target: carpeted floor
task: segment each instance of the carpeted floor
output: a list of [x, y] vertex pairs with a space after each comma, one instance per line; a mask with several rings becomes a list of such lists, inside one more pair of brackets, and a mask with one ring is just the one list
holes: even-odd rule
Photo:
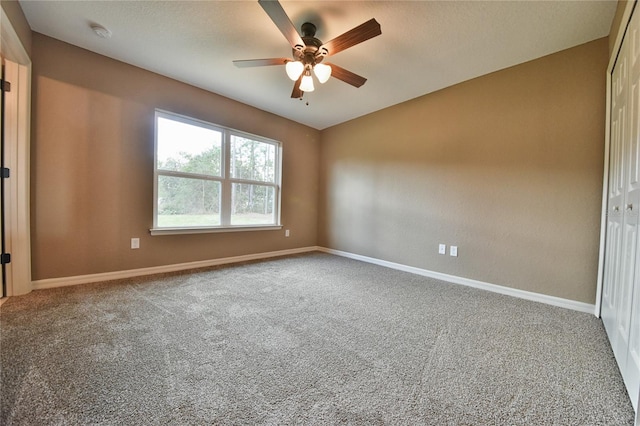
[[1, 396], [0, 425], [90, 424], [135, 425], [186, 424], [298, 424], [559, 425], [631, 425], [634, 415], [600, 320], [594, 316], [499, 295], [329, 255], [313, 254], [173, 275], [53, 289], [9, 299], [0, 309]]

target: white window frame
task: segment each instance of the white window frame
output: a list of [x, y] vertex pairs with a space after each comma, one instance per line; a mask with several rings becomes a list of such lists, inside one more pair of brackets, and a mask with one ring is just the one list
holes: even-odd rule
[[[184, 234], [271, 230], [278, 230], [282, 228], [280, 215], [281, 207], [282, 144], [278, 141], [218, 125], [194, 118], [167, 111], [156, 109], [154, 117], [154, 185], [153, 208], [153, 227], [150, 231], [151, 235]], [[222, 133], [221, 156], [222, 160], [221, 169], [221, 176], [197, 175], [197, 174], [163, 170], [158, 170], [157, 165], [158, 139], [158, 118], [163, 118], [201, 127]], [[158, 182], [159, 176], [167, 176], [182, 177], [220, 182], [221, 186], [220, 215], [220, 226], [159, 227], [158, 226]], [[275, 171], [274, 182], [266, 182], [232, 178], [230, 172], [231, 155], [230, 148], [232, 135], [245, 138], [275, 146]], [[235, 183], [262, 185], [273, 188], [275, 200], [274, 205], [274, 213], [275, 223], [264, 225], [231, 225], [231, 186]]]

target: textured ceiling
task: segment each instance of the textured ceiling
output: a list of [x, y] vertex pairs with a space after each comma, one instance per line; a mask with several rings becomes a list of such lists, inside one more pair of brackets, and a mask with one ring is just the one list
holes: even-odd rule
[[[282, 6], [298, 29], [305, 20], [318, 26], [316, 37], [325, 42], [374, 17], [382, 26], [382, 35], [332, 56], [330, 62], [368, 78], [367, 84], [357, 89], [333, 78], [323, 85], [316, 83], [316, 91], [305, 94], [304, 102], [290, 98], [293, 83], [288, 79], [282, 66], [238, 69], [232, 64], [232, 60], [291, 56], [291, 49], [283, 36], [256, 1], [44, 1], [22, 0], [21, 4], [31, 28], [35, 31], [69, 43], [208, 90], [318, 129], [322, 129], [466, 80], [527, 61], [608, 35], [617, 1], [366, 1], [281, 1]], [[98, 38], [90, 28], [90, 23], [98, 23], [113, 32], [110, 39]]]

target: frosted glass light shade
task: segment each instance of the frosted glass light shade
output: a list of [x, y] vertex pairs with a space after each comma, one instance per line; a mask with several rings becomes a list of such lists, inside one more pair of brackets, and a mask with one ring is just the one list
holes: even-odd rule
[[310, 92], [314, 91], [313, 79], [312, 79], [311, 75], [306, 75], [302, 77], [302, 78], [300, 86], [300, 90], [304, 92]]
[[291, 80], [295, 81], [299, 78], [302, 73], [304, 69], [304, 66], [302, 62], [298, 61], [289, 61], [291, 62], [287, 62], [285, 66], [286, 72], [288, 76]]
[[321, 64], [316, 64], [314, 67], [314, 72], [320, 83], [323, 84], [330, 78], [332, 69], [329, 65], [324, 64], [320, 63]]

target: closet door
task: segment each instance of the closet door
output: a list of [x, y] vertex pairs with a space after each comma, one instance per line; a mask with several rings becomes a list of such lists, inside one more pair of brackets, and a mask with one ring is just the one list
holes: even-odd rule
[[639, 228], [640, 208], [640, 13], [636, 11], [629, 24], [612, 76], [610, 159], [607, 220], [607, 234], [602, 302], [602, 317], [618, 364], [633, 404], [637, 405], [640, 382], [640, 299], [640, 263], [638, 257], [640, 250]]
[[627, 94], [628, 66], [627, 44], [625, 39], [612, 75], [611, 125], [609, 178], [607, 214], [607, 229], [605, 251], [605, 265], [602, 298], [602, 310], [601, 315], [612, 346], [614, 349], [618, 341], [617, 324], [617, 314], [620, 303], [620, 276], [622, 260], [622, 247], [624, 184], [626, 172], [623, 159], [625, 141], [628, 137], [627, 120], [627, 108], [628, 98]]
[[[640, 254], [640, 136], [640, 12], [636, 6], [636, 10], [628, 28], [626, 39], [629, 43], [629, 71], [630, 105], [629, 121], [630, 135], [628, 147], [628, 175], [625, 191], [625, 220], [626, 232], [629, 236], [629, 248], [625, 247], [625, 261], [629, 263], [623, 266], [623, 270], [628, 276], [623, 281], [625, 287], [622, 296], [629, 302], [621, 304], [624, 308], [622, 315], [629, 315], [629, 333], [626, 364], [625, 369], [622, 373], [632, 401], [637, 405], [640, 389], [640, 263], [638, 259]], [[635, 405], [636, 411], [640, 408]]]

